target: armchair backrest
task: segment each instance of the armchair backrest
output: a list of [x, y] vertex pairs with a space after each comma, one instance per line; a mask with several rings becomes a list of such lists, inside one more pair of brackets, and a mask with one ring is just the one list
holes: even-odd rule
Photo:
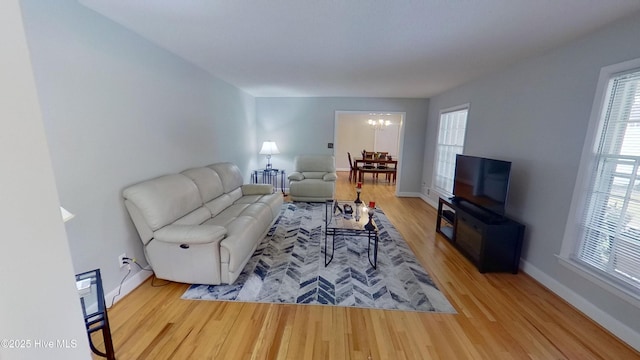
[[334, 156], [328, 155], [297, 155], [294, 161], [294, 168], [296, 172], [304, 173], [307, 172], [329, 172], [331, 173], [336, 171], [335, 166], [335, 160]]

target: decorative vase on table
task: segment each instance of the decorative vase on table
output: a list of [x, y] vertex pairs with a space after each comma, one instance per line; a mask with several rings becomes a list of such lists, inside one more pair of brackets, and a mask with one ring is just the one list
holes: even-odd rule
[[354, 201], [355, 207], [355, 220], [358, 221], [360, 220], [360, 216], [361, 212], [360, 206], [362, 203], [362, 199], [361, 201], [360, 196], [362, 188], [362, 183], [358, 181], [356, 188], [357, 197]]
[[375, 230], [375, 226], [373, 224], [372, 220], [373, 214], [375, 210], [375, 202], [369, 202], [368, 215], [369, 219], [367, 224], [365, 224], [364, 228], [369, 231], [371, 231]]

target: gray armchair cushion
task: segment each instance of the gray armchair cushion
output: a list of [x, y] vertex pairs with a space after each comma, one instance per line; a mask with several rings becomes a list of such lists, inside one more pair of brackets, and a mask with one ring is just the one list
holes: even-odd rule
[[306, 171], [302, 173], [305, 179], [322, 179], [326, 172], [320, 172]]
[[325, 181], [336, 181], [337, 179], [337, 173], [333, 172], [334, 173], [326, 173], [323, 177], [322, 179]]
[[298, 181], [300, 181], [304, 179], [305, 178], [303, 174], [299, 172], [292, 172], [288, 177], [289, 180]]

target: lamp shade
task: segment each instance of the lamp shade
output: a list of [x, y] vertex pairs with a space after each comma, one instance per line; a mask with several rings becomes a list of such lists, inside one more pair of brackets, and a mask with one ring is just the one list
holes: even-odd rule
[[60, 207], [61, 215], [64, 223], [72, 219], [75, 215], [71, 213], [61, 206]]
[[264, 141], [262, 145], [262, 147], [259, 153], [259, 154], [266, 155], [278, 154], [280, 153], [275, 142], [273, 141]]

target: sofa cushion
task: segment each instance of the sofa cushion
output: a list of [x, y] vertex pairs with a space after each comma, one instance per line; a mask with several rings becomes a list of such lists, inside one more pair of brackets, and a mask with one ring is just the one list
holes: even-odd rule
[[214, 170], [219, 176], [222, 181], [223, 187], [225, 193], [229, 193], [238, 188], [242, 186], [244, 181], [241, 173], [239, 169], [235, 164], [227, 162], [222, 163], [218, 163], [207, 166]]
[[209, 209], [203, 206], [176, 220], [173, 224], [182, 225], [197, 225], [201, 224], [211, 218], [211, 213]]
[[231, 205], [233, 202], [230, 196], [226, 194], [224, 194], [204, 204], [210, 210], [212, 217], [214, 217]]
[[235, 202], [243, 196], [242, 189], [243, 188], [239, 187], [237, 188], [227, 193], [227, 194], [231, 199], [234, 203]]
[[272, 220], [278, 217], [280, 213], [283, 202], [283, 198], [282, 198], [281, 194], [276, 193], [276, 194], [262, 196], [258, 201], [259, 203], [263, 203], [269, 206], [271, 210], [272, 214]]
[[201, 202], [206, 203], [216, 198], [225, 193], [222, 181], [217, 172], [208, 167], [200, 167], [186, 170], [180, 173], [190, 178], [197, 186], [203, 201]]
[[125, 199], [130, 201], [137, 207], [149, 226], [154, 231], [164, 226], [173, 222], [203, 205], [198, 189], [193, 181], [187, 177], [181, 174], [172, 174], [163, 176], [134, 185], [129, 187], [122, 192]]
[[242, 194], [246, 196], [247, 195], [263, 195], [272, 194], [273, 192], [273, 185], [269, 184], [245, 184], [241, 186]]
[[282, 195], [279, 192], [274, 194], [264, 195], [254, 195], [244, 196], [236, 201], [235, 203], [240, 204], [246, 204], [261, 203], [266, 205], [272, 210], [270, 211], [271, 217], [271, 221], [279, 215], [283, 201]]
[[247, 195], [243, 196], [239, 199], [235, 201], [235, 203], [240, 204], [250, 204], [258, 202], [264, 195], [259, 195], [255, 194], [257, 195]]
[[273, 219], [272, 215], [272, 211], [270, 207], [266, 204], [262, 203], [255, 203], [250, 205], [242, 212], [242, 216], [250, 216], [258, 221], [262, 229], [268, 229]]
[[253, 250], [257, 245], [262, 234], [265, 230], [263, 226], [255, 218], [248, 216], [241, 216], [236, 218], [226, 226], [227, 230], [227, 237], [220, 242], [220, 257], [222, 263], [228, 263], [229, 271], [234, 272], [238, 271], [245, 265], [247, 260], [251, 257]]
[[210, 243], [222, 240], [228, 232], [225, 227], [214, 225], [181, 225], [171, 224], [155, 232], [155, 239], [159, 241], [178, 244], [199, 244]]
[[225, 227], [238, 217], [242, 215], [243, 211], [251, 204], [231, 204], [217, 215], [204, 223], [207, 224], [212, 224], [221, 226], [225, 226]]

